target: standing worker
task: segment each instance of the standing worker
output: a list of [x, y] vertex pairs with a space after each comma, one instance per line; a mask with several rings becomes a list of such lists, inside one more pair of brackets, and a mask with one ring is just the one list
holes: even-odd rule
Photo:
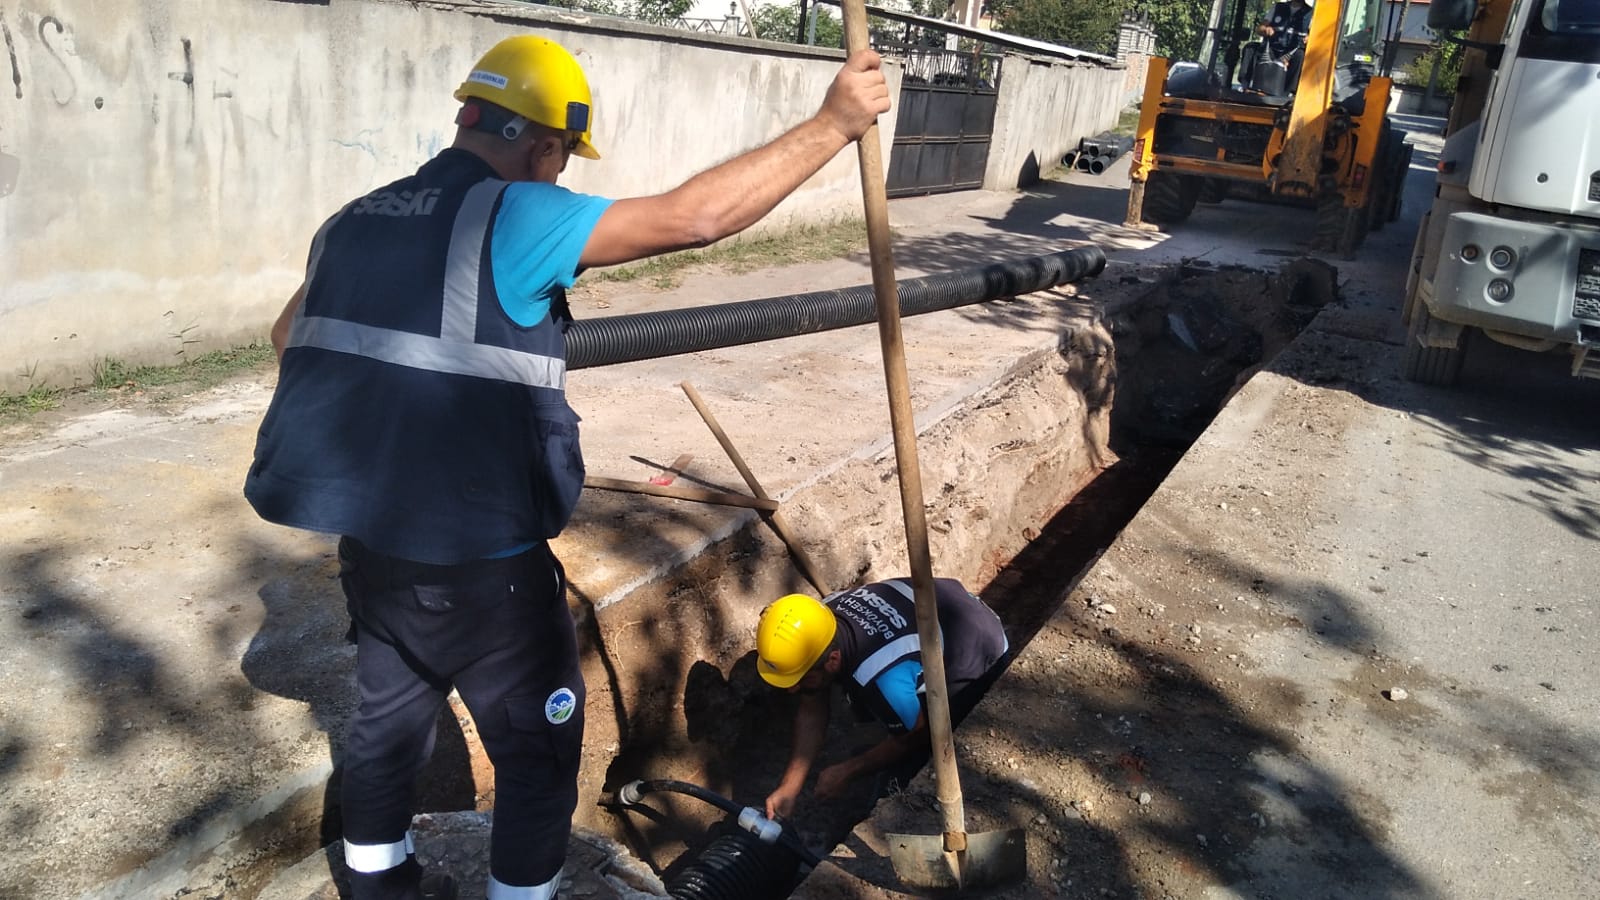
[[[889, 736], [864, 752], [820, 771], [814, 790], [819, 800], [841, 797], [849, 784], [862, 776], [881, 773], [879, 794], [897, 780], [900, 787], [927, 761], [931, 752], [920, 645], [910, 578], [868, 584], [821, 600], [799, 594], [784, 596], [764, 609], [757, 628], [757, 670], [769, 684], [800, 695], [794, 722], [792, 755], [778, 787], [768, 796], [765, 807], [768, 818], [788, 817], [823, 746], [830, 710], [830, 686], [841, 684], [851, 702], [888, 727]], [[1006, 666], [1008, 642], [998, 616], [956, 580], [935, 579], [935, 598], [942, 637], [952, 727], [960, 723]]]
[[556, 896], [576, 802], [585, 695], [561, 566], [546, 544], [569, 520], [584, 479], [576, 416], [565, 401], [565, 329], [571, 319], [564, 292], [582, 270], [709, 244], [749, 227], [870, 127], [890, 103], [876, 53], [854, 53], [837, 73], [817, 114], [770, 143], [717, 166], [660, 195], [611, 201], [555, 186], [571, 155], [596, 159], [590, 89], [576, 58], [552, 40], [523, 35], [502, 41], [485, 54], [458, 88], [455, 142], [411, 175], [349, 203], [322, 226], [312, 242], [305, 279], [271, 330], [280, 363], [279, 382], [260, 431], [244, 494], [264, 520], [340, 536], [341, 581], [351, 615], [360, 703], [351, 721], [341, 791], [345, 854], [356, 900], [456, 896], [453, 878], [431, 874], [425, 886], [411, 843], [413, 781], [431, 751], [435, 721], [453, 685], [469, 709], [495, 771], [497, 797], [491, 841], [488, 900], [541, 900]]

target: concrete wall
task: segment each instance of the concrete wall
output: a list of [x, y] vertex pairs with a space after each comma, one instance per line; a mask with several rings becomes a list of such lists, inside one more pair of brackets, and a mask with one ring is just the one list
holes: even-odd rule
[[1088, 63], [1053, 62], [1008, 54], [1003, 63], [993, 137], [983, 187], [988, 190], [1006, 190], [1030, 184], [1073, 149], [1081, 138], [1113, 128], [1123, 105], [1125, 72], [1122, 68]]
[[[410, 171], [450, 142], [455, 104], [450, 95], [480, 53], [501, 37], [530, 31], [557, 39], [576, 53], [593, 81], [599, 163], [575, 159], [562, 182], [577, 190], [619, 197], [656, 192], [785, 130], [815, 111], [842, 53], [668, 30], [611, 19], [483, 2], [231, 0], [0, 0], [0, 34], [8, 51], [0, 78], [0, 391], [86, 381], [99, 358], [154, 364], [259, 338], [300, 279], [310, 236], [323, 219], [350, 198]], [[845, 152], [778, 209], [769, 225], [861, 214], [855, 153]], [[893, 112], [881, 124], [892, 135]]]

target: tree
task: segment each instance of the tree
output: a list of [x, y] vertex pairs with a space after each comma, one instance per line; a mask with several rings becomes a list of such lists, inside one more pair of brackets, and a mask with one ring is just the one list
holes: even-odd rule
[[669, 24], [682, 17], [693, 6], [693, 0], [636, 0], [633, 4], [633, 17], [643, 21], [658, 24]]
[[1133, 0], [1129, 11], [1150, 24], [1156, 35], [1156, 53], [1174, 60], [1198, 60], [1204, 38], [1212, 4], [1209, 0]]
[[[1454, 94], [1462, 71], [1464, 45], [1445, 39], [1445, 35], [1441, 33], [1426, 51], [1414, 59], [1401, 70], [1406, 84], [1415, 86], [1430, 87], [1437, 93], [1446, 95]], [[1459, 37], [1460, 32], [1449, 33]], [[1437, 74], [1433, 71], [1437, 65]]]
[[1114, 52], [1118, 25], [1128, 10], [1130, 0], [992, 0], [988, 6], [995, 17], [998, 31], [1100, 53]]
[[[795, 43], [798, 35], [798, 4], [770, 3], [752, 7], [751, 15], [758, 37], [767, 40]], [[816, 46], [837, 48], [843, 46], [843, 24], [829, 9], [817, 7]]]

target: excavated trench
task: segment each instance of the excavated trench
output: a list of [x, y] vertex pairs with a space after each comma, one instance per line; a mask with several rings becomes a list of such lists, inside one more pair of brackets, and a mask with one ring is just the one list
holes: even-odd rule
[[[1294, 338], [1322, 306], [1336, 300], [1336, 272], [1321, 262], [1299, 259], [1272, 273], [1240, 268], [1219, 269], [1190, 265], [1161, 273], [1152, 291], [1105, 316], [1114, 354], [1109, 441], [1115, 460], [1092, 476], [981, 589], [981, 596], [1002, 614], [1014, 646], [1022, 647], [1045, 622], [1070, 588], [1141, 507], [1238, 386]], [[725, 771], [737, 774], [725, 788], [736, 802], [759, 807], [787, 761], [793, 698], [760, 686], [748, 655], [738, 660], [726, 678], [708, 666], [690, 671], [684, 713], [691, 719], [714, 715], [738, 723], [725, 731]], [[718, 830], [706, 830], [706, 815], [720, 812], [680, 805], [673, 810], [686, 817], [646, 819], [633, 810], [613, 812], [619, 835], [671, 885], [687, 879]], [[860, 794], [837, 803], [805, 805], [792, 823], [809, 847], [825, 853], [872, 811], [869, 785]], [[881, 735], [874, 724], [857, 723], [842, 701], [836, 707], [824, 764], [871, 745]], [[636, 777], [658, 777], [679, 767], [657, 756], [646, 773], [619, 758], [607, 781], [614, 784]], [[684, 774], [705, 769], [698, 760], [684, 768]]]
[[[1080, 426], [1046, 430], [1045, 439], [1105, 445], [1064, 454], [1065, 463], [1034, 469], [1032, 477], [1069, 484], [1064, 505], [1016, 527], [1021, 546], [976, 568], [987, 578], [968, 582], [1002, 616], [1014, 647], [1021, 649], [1054, 613], [1072, 586], [1138, 511], [1237, 388], [1288, 344], [1324, 306], [1337, 301], [1337, 272], [1325, 263], [1299, 258], [1274, 271], [1192, 264], [1139, 274], [1140, 289], [1102, 309], [1093, 327], [1062, 342], [1059, 359], [1017, 371], [1016, 381], [1063, 376], [1082, 407]], [[787, 762], [794, 699], [760, 683], [742, 627], [700, 637], [685, 671], [628, 656], [632, 649], [594, 612], [579, 618], [586, 655], [618, 658], [590, 674], [590, 706], [584, 780], [601, 785], [605, 799], [635, 779], [677, 779], [709, 789], [740, 804], [759, 808]], [[723, 853], [725, 812], [703, 801], [662, 792], [641, 806], [580, 808], [576, 824], [616, 837], [672, 886], [698, 877], [692, 872], [704, 856]], [[667, 606], [694, 601], [738, 560], [781, 566], [770, 539], [749, 528], [685, 566], [654, 602]], [[820, 803], [807, 796], [791, 825], [807, 847], [823, 855], [872, 812], [871, 785], [838, 802]], [[436, 758], [431, 771], [465, 773], [429, 781], [433, 810], [492, 807], [493, 795], [484, 763], [469, 751], [470, 737], [457, 760]], [[879, 726], [856, 721], [846, 704], [837, 701], [821, 766], [858, 752], [882, 737]], [[755, 866], [774, 868], [777, 888], [687, 888], [676, 896], [786, 896], [799, 862], [781, 851]], [[622, 700], [595, 687], [609, 679], [613, 694], [620, 690], [613, 668], [627, 672], [635, 688]], [[974, 403], [972, 416], [1001, 409], [1015, 387]], [[931, 528], [959, 528], [932, 502]], [[626, 705], [628, 711], [607, 716], [597, 702]], [[1032, 487], [1002, 478], [996, 482], [1023, 492]]]

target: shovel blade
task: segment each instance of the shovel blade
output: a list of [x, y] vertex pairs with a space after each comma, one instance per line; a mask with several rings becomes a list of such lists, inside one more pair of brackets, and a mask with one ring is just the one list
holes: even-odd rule
[[896, 875], [903, 884], [925, 890], [947, 890], [980, 889], [1002, 886], [1022, 879], [1026, 874], [1026, 846], [1024, 829], [1012, 829], [967, 834], [967, 851], [958, 854], [945, 852], [943, 835], [916, 835], [888, 834], [890, 860]]

